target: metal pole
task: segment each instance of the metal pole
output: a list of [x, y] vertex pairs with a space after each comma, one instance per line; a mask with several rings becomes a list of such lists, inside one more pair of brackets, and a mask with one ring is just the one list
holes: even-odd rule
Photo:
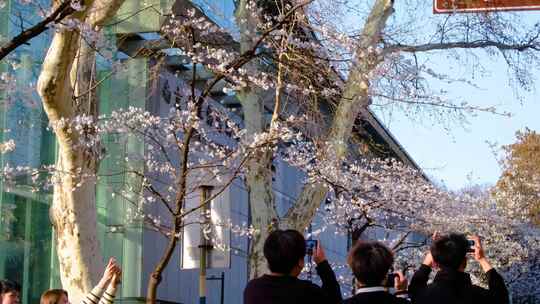
[[224, 290], [225, 274], [226, 273], [222, 272], [221, 277], [221, 299], [220, 303], [223, 304], [224, 304]]
[[[353, 238], [353, 232], [352, 223], [353, 222], [349, 221], [349, 225], [347, 229], [347, 253], [349, 252], [353, 245], [353, 241], [352, 236]], [[353, 275], [351, 285], [352, 283], [352, 288], [351, 293], [352, 291], [352, 296], [355, 296], [356, 292], [356, 280]]]
[[199, 304], [206, 304], [206, 280], [207, 260], [207, 256], [209, 244], [207, 240], [204, 235], [203, 228], [204, 230], [204, 225], [209, 223], [208, 213], [210, 209], [210, 204], [205, 201], [210, 197], [210, 193], [213, 187], [207, 186], [201, 186], [200, 206], [202, 205], [201, 211], [203, 215], [203, 220], [201, 225], [200, 242], [199, 249], [200, 247], [200, 264], [199, 287]]
[[224, 304], [224, 300], [225, 276], [225, 272], [223, 272], [222, 271], [221, 276], [217, 277], [218, 276], [212, 276], [205, 278], [209, 281], [213, 280], [217, 280], [221, 281], [220, 299], [220, 303], [223, 304]]
[[204, 246], [201, 246], [200, 268], [199, 285], [199, 303], [202, 304], [206, 304], [206, 250]]

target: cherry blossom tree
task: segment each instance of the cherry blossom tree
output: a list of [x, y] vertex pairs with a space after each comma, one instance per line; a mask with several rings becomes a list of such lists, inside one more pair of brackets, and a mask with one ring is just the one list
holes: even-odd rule
[[[481, 236], [484, 248], [494, 266], [501, 271], [515, 300], [525, 300], [538, 297], [538, 292], [532, 286], [537, 283], [540, 277], [536, 263], [540, 246], [540, 230], [525, 221], [515, 219], [507, 209], [501, 210], [490, 193], [490, 187], [475, 186], [452, 192], [439, 189], [428, 182], [416, 172], [399, 164], [388, 161], [383, 164], [377, 164], [378, 170], [371, 170], [369, 165], [354, 166], [344, 166], [333, 172], [325, 165], [325, 172], [331, 172], [315, 177], [329, 187], [329, 198], [323, 211], [323, 219], [318, 227], [312, 227], [313, 234], [318, 234], [330, 227], [338, 227], [338, 233], [353, 235], [353, 240], [366, 238], [382, 241], [392, 248], [397, 256], [396, 267], [409, 273], [416, 269], [427, 251], [431, 242], [430, 237], [434, 232], [446, 233], [455, 232]], [[476, 283], [482, 285], [486, 283], [478, 266], [471, 262], [467, 271], [472, 273]], [[343, 282], [349, 282], [353, 279], [345, 273], [341, 275]], [[375, 184], [365, 181], [376, 180]], [[387, 171], [381, 167], [392, 168]]]
[[[101, 157], [100, 136], [116, 132], [123, 136], [138, 136], [153, 147], [144, 155], [137, 156], [144, 170], [127, 166], [123, 171], [107, 174], [130, 174], [137, 177], [140, 186], [122, 194], [137, 203], [156, 203], [164, 206], [169, 219], [159, 219], [141, 209], [138, 216], [168, 237], [169, 243], [150, 280], [147, 293], [149, 303], [155, 302], [162, 271], [168, 264], [189, 210], [184, 210], [186, 197], [200, 185], [220, 179], [219, 189], [225, 189], [227, 181], [244, 175], [249, 195], [253, 236], [250, 251], [250, 277], [256, 277], [265, 272], [262, 244], [268, 233], [279, 226], [303, 231], [311, 222], [322, 203], [328, 201], [325, 222], [350, 232], [377, 227], [398, 231], [394, 246], [399, 252], [423, 246], [408, 243], [408, 236], [414, 232], [427, 233], [438, 227], [461, 227], [467, 223], [482, 234], [492, 233], [500, 241], [518, 233], [519, 224], [512, 225], [516, 230], [501, 232], [489, 230], [490, 217], [508, 224], [493, 208], [477, 208], [430, 185], [420, 173], [395, 160], [382, 158], [362, 148], [370, 141], [363, 136], [359, 118], [368, 115], [371, 107], [398, 108], [416, 119], [426, 112], [442, 121], [463, 118], [466, 113], [477, 110], [497, 113], [494, 108], [483, 108], [447, 98], [447, 90], [436, 90], [439, 83], [460, 83], [475, 87], [470, 79], [453, 77], [433, 68], [427, 61], [440, 52], [455, 57], [457, 62], [472, 60], [478, 63], [478, 51], [493, 57], [500, 55], [507, 62], [511, 78], [518, 87], [529, 89], [531, 77], [525, 63], [535, 60], [538, 47], [538, 28], [521, 22], [511, 14], [484, 14], [423, 16], [427, 1], [372, 0], [355, 10], [346, 9], [346, 1], [237, 1], [236, 20], [240, 33], [227, 33], [195, 11], [189, 10], [169, 19], [160, 32], [170, 46], [181, 49], [191, 64], [190, 87], [165, 117], [137, 109], [129, 109], [101, 117], [97, 114], [95, 90], [97, 83], [92, 73], [100, 30], [115, 13], [123, 1], [95, 1], [73, 7], [68, 19], [59, 21], [39, 79], [38, 92], [59, 144], [59, 156], [56, 166], [44, 168], [5, 168], [4, 174], [9, 177], [21, 170], [38, 177], [42, 171], [52, 174], [54, 191], [53, 215], [64, 287], [78, 296], [89, 289], [101, 260], [96, 236], [95, 185], [101, 175], [96, 171]], [[235, 93], [242, 106], [244, 127], [226, 123], [223, 132], [230, 133], [232, 140], [226, 144], [217, 142], [201, 125], [202, 112], [209, 103], [209, 94], [219, 85], [228, 93]], [[304, 187], [296, 202], [283, 217], [278, 217], [272, 186], [272, 161], [281, 158], [305, 173]], [[214, 74], [197, 88], [197, 73], [203, 67]], [[345, 15], [362, 27], [346, 28]], [[165, 55], [158, 53], [149, 55], [160, 64]], [[226, 121], [223, 113], [206, 113]], [[448, 224], [448, 214], [453, 214], [456, 221]], [[521, 254], [522, 246], [516, 243], [514, 249]], [[10, 143], [4, 143], [2, 149], [11, 150]], [[55, 2], [53, 7], [58, 8], [64, 3]], [[161, 178], [166, 187], [157, 185]], [[206, 179], [199, 179], [199, 170]]]
[[[440, 122], [462, 121], [472, 112], [485, 111], [500, 115], [495, 108], [478, 106], [466, 100], [451, 100], [445, 87], [458, 83], [475, 88], [474, 75], [483, 69], [481, 60], [484, 54], [491, 58], [501, 57], [507, 64], [509, 77], [517, 89], [529, 89], [531, 84], [530, 66], [526, 62], [537, 60], [538, 40], [538, 27], [521, 21], [517, 15], [506, 13], [431, 16], [431, 3], [424, 1], [402, 1], [380, 0], [354, 5], [339, 1], [247, 1], [238, 1], [236, 17], [240, 32], [240, 49], [262, 35], [258, 32], [275, 24], [293, 8], [301, 6], [303, 10], [296, 14], [294, 23], [283, 24], [260, 55], [268, 61], [255, 62], [248, 68], [253, 73], [264, 73], [268, 70], [266, 62], [274, 62], [273, 91], [248, 78], [245, 85], [237, 90], [244, 112], [244, 118], [248, 124], [248, 132], [258, 132], [272, 126], [265, 117], [266, 109], [270, 106], [281, 110], [278, 116], [293, 112], [308, 113], [313, 124], [304, 127], [317, 143], [317, 155], [339, 163], [360, 157], [366, 157], [361, 148], [363, 139], [357, 135], [359, 117], [367, 115], [371, 108], [399, 109], [415, 120], [422, 120], [424, 116]], [[249, 164], [251, 175], [247, 180], [254, 224], [261, 229], [261, 236], [252, 242], [251, 277], [255, 277], [266, 271], [261, 249], [265, 234], [276, 226], [293, 228], [302, 231], [309, 225], [317, 209], [327, 196], [330, 188], [322, 183], [306, 183], [296, 202], [283, 217], [277, 216], [271, 183], [271, 155], [260, 155], [258, 163]], [[470, 65], [471, 77], [455, 77], [429, 64], [429, 59], [441, 55], [450, 57], [459, 65], [465, 63]], [[292, 95], [297, 102], [295, 109], [280, 108]]]

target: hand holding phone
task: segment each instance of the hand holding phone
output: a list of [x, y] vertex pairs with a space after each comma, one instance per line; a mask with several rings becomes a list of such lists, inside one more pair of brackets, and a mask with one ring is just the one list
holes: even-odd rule
[[467, 253], [474, 253], [475, 251], [476, 244], [475, 241], [476, 240], [470, 239], [467, 240], [468, 244]]
[[316, 240], [308, 239], [310, 240], [306, 240], [306, 251], [307, 255], [308, 255], [312, 256], [315, 250], [317, 249], [318, 245], [318, 241]]

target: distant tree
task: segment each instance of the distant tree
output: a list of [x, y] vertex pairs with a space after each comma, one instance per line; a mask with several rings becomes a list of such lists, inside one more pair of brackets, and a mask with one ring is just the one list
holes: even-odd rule
[[500, 207], [512, 211], [513, 216], [529, 220], [536, 224], [540, 224], [540, 134], [528, 129], [516, 132], [516, 142], [503, 147], [504, 155], [501, 161], [503, 172], [493, 191], [495, 197]]

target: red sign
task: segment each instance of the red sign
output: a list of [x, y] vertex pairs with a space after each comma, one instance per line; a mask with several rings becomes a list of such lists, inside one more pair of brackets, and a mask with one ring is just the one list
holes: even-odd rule
[[434, 12], [439, 14], [446, 13], [469, 12], [471, 13], [478, 12], [505, 11], [512, 10], [540, 10], [540, 0], [434, 0]]

